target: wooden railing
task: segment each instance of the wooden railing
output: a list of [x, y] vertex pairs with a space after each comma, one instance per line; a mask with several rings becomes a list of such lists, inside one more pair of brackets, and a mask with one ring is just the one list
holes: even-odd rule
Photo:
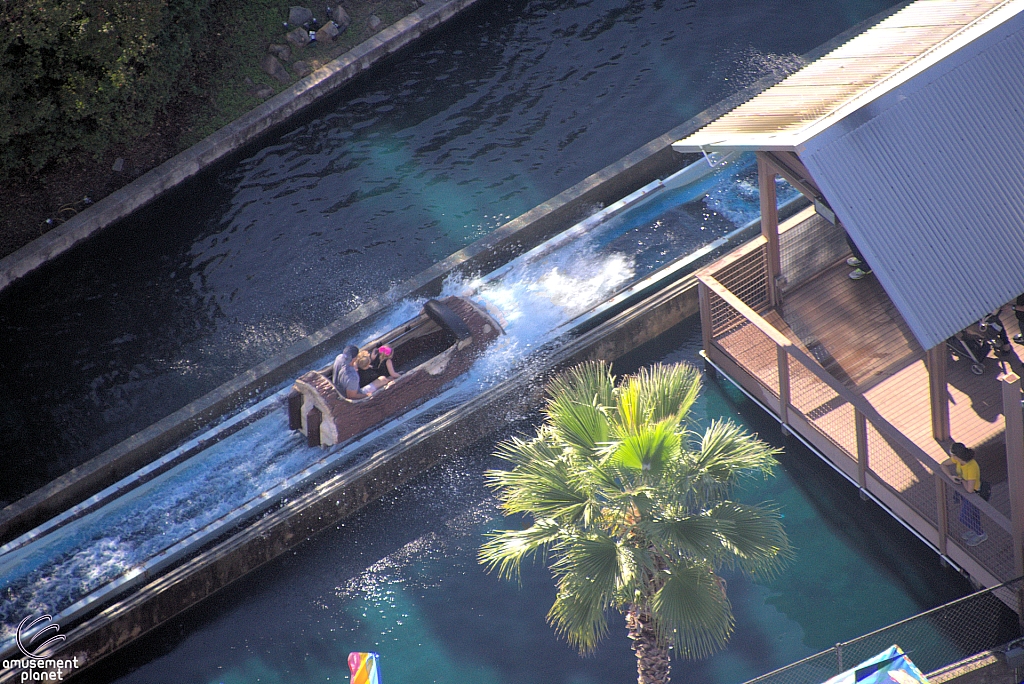
[[[709, 358], [770, 409], [787, 428], [801, 435], [863, 490], [878, 500], [942, 554], [989, 586], [1017, 577], [1011, 520], [976, 494], [967, 494], [932, 457], [888, 421], [867, 400], [835, 379], [812, 357], [762, 317], [754, 307], [764, 307], [763, 299], [738, 296], [716, 278], [721, 270], [718, 263], [698, 275], [705, 348]], [[980, 513], [989, 540], [972, 548], [960, 542], [960, 533], [967, 529], [960, 516], [949, 514], [958, 504], [956, 494], [967, 499]], [[753, 242], [720, 265], [732, 268], [764, 246]], [[747, 273], [746, 277], [756, 282], [759, 276]], [[757, 292], [757, 285], [747, 291]]]

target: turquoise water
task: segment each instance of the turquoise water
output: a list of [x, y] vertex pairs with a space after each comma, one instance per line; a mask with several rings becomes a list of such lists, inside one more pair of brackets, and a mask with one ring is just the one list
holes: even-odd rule
[[[347, 682], [346, 657], [351, 649], [380, 652], [385, 684], [441, 682], [456, 684], [591, 684], [635, 681], [635, 663], [620, 615], [610, 614], [611, 634], [592, 657], [581, 658], [555, 637], [543, 618], [554, 597], [551, 581], [543, 566], [528, 568], [520, 587], [484, 573], [474, 558], [484, 532], [505, 525], [482, 481], [482, 471], [499, 463], [489, 457], [492, 444], [483, 444], [475, 454], [441, 465], [352, 519], [320, 535], [96, 667], [84, 681], [163, 682], [170, 671], [197, 682]], [[774, 581], [757, 583], [740, 576], [726, 574], [738, 626], [727, 650], [706, 661], [674, 663], [674, 681], [735, 684], [969, 592], [969, 586], [913, 537], [800, 446], [787, 443], [776, 478], [750, 481], [743, 484], [742, 499], [778, 503], [797, 556], [787, 570]], [[718, 416], [732, 417], [780, 445], [778, 427], [733, 390], [708, 381], [696, 412], [704, 422]], [[693, 359], [700, 339], [693, 319], [654, 344], [646, 346], [618, 364], [624, 372], [639, 363]], [[513, 429], [530, 430], [526, 421]]]

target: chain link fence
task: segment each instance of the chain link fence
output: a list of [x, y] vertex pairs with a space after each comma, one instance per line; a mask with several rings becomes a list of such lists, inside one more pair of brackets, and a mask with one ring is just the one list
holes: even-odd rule
[[1023, 635], [1019, 616], [1021, 593], [1024, 588], [1024, 578], [1019, 578], [993, 588], [981, 591], [852, 640], [752, 680], [745, 684], [818, 684], [868, 659], [895, 644], [899, 645], [923, 673], [935, 672], [979, 653], [997, 648]]

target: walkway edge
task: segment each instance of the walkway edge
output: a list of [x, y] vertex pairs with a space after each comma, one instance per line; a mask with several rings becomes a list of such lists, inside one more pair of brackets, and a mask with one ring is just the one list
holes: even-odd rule
[[169, 190], [258, 138], [296, 113], [339, 88], [368, 68], [474, 4], [479, 0], [431, 0], [414, 12], [386, 28], [201, 141], [111, 194], [35, 240], [0, 260], [0, 290], [106, 227], [131, 214]]

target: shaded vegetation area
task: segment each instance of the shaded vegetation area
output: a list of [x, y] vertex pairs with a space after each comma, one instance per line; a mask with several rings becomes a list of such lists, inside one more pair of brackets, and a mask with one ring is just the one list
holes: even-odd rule
[[290, 5], [306, 5], [321, 25], [329, 20], [326, 3], [295, 0], [0, 0], [0, 206], [0, 257], [10, 253], [223, 126], [300, 78], [305, 69], [290, 67], [299, 61], [314, 70], [420, 6], [416, 0], [342, 0], [352, 24], [335, 40], [294, 49], [286, 65], [291, 82], [277, 81], [260, 69], [260, 61], [271, 44], [284, 44]]

